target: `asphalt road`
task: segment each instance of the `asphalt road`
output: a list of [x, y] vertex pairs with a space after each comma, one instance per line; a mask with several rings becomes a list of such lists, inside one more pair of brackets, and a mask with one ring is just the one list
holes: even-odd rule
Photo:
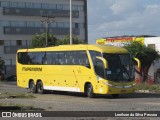
[[[0, 104], [16, 105], [31, 106], [35, 108], [39, 108], [40, 110], [55, 111], [160, 111], [160, 93], [137, 93], [122, 95], [121, 94], [119, 98], [114, 99], [109, 95], [105, 95], [103, 96], [99, 95], [94, 98], [88, 98], [83, 95], [84, 94], [65, 92], [52, 92], [45, 94], [41, 95], [37, 94], [31, 94], [36, 97], [31, 99], [10, 98], [1, 98], [0, 100]], [[11, 82], [3, 83], [1, 81], [0, 86], [0, 95], [2, 95], [6, 93], [11, 95], [16, 93], [23, 94], [27, 93], [29, 94], [26, 89], [24, 89], [17, 87], [15, 82]]]

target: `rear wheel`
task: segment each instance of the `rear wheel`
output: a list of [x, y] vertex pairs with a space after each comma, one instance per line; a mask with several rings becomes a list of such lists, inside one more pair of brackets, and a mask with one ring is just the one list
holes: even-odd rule
[[31, 93], [36, 93], [36, 85], [35, 85], [33, 80], [29, 82], [29, 89]]
[[88, 84], [87, 87], [86, 91], [87, 97], [92, 98], [94, 97], [93, 88], [94, 87], [90, 84]]
[[44, 92], [43, 85], [42, 81], [38, 81], [37, 86], [37, 91], [39, 94], [43, 94]]

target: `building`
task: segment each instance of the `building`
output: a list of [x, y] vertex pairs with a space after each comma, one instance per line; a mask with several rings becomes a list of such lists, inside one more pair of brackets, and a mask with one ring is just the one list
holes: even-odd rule
[[[154, 49], [159, 52], [160, 52], [160, 37], [109, 37], [107, 38], [101, 38], [96, 40], [96, 43], [99, 44], [107, 44], [114, 45], [119, 47], [123, 47], [124, 45], [125, 44], [129, 42], [136, 41], [138, 41], [145, 45]], [[154, 81], [157, 83], [160, 83], [160, 58], [159, 60], [155, 60], [152, 64], [149, 70], [148, 74], [149, 80]], [[137, 73], [136, 76], [137, 77], [138, 77]]]
[[[5, 71], [8, 76], [14, 74], [15, 74], [15, 64], [16, 59], [15, 54], [17, 50], [17, 49], [24, 48], [28, 48], [31, 43], [31, 40], [34, 34], [38, 33], [44, 33], [46, 30], [46, 24], [41, 22], [46, 19], [46, 16], [51, 16], [50, 20], [54, 20], [49, 24], [48, 32], [51, 33], [55, 34], [57, 38], [62, 38], [69, 34], [70, 20], [70, 0], [0, 0], [0, 57], [5, 60], [6, 69]], [[75, 35], [79, 38], [85, 41], [85, 43], [88, 43], [87, 38], [88, 35], [87, 30], [87, 0], [72, 0], [73, 20], [73, 34]]]
[[[152, 78], [150, 79], [154, 79], [157, 83], [160, 83], [160, 58], [159, 60], [155, 60], [151, 66], [149, 70], [149, 71], [148, 75]], [[160, 53], [160, 37], [146, 37], [148, 38], [144, 38], [144, 43], [145, 45], [150, 47], [154, 49]]]

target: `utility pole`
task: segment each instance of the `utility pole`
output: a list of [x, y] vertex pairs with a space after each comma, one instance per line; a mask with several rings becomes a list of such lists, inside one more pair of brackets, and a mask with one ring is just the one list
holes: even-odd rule
[[43, 15], [41, 16], [46, 18], [46, 19], [41, 21], [41, 23], [45, 23], [46, 31], [46, 38], [45, 45], [47, 48], [48, 44], [48, 40], [49, 28], [49, 24], [53, 22], [56, 22], [52, 19], [49, 18], [56, 18], [54, 16], [48, 15]]
[[72, 38], [73, 40], [72, 35], [72, 0], [70, 0], [70, 46], [73, 42], [73, 41]]

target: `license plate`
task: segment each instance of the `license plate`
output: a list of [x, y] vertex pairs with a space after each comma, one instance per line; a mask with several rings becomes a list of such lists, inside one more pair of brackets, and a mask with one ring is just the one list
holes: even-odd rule
[[121, 90], [121, 92], [126, 92], [126, 90]]

